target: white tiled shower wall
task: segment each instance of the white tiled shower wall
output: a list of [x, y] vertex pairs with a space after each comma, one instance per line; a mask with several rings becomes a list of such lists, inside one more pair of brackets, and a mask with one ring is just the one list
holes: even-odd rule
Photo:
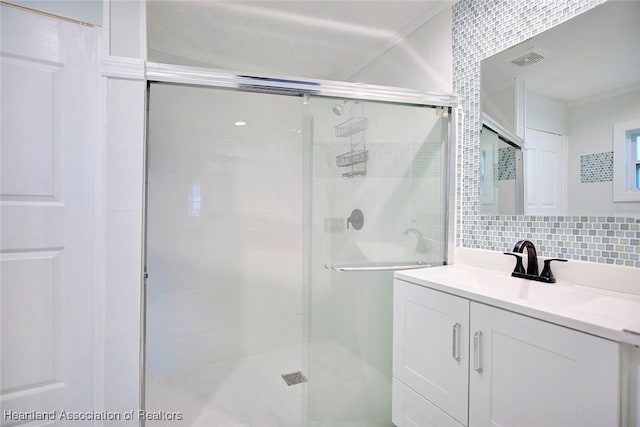
[[[334, 298], [324, 309], [311, 311], [327, 313], [334, 317], [335, 332], [346, 347], [363, 339], [350, 333], [345, 325], [355, 324], [356, 308], [343, 306], [345, 302], [357, 300], [363, 307], [361, 324], [366, 321], [367, 306], [365, 302], [372, 280], [385, 282], [392, 279], [390, 275], [377, 275], [354, 281], [354, 276], [347, 274], [330, 274], [323, 268], [325, 264], [356, 264], [360, 263], [413, 261], [442, 262], [442, 253], [439, 247], [442, 240], [441, 212], [443, 199], [441, 172], [444, 153], [445, 121], [436, 114], [434, 109], [366, 103], [362, 112], [368, 119], [369, 127], [366, 134], [369, 157], [366, 176], [347, 179], [340, 177], [347, 169], [336, 168], [336, 156], [349, 150], [349, 142], [335, 137], [333, 128], [346, 118], [332, 115], [330, 110], [335, 101], [316, 99], [311, 101], [314, 108], [313, 159], [313, 182], [312, 279], [315, 283], [324, 276], [327, 287], [334, 281], [332, 293], [327, 288], [327, 297]], [[353, 209], [360, 209], [366, 218], [362, 230], [346, 229], [346, 219]], [[416, 253], [416, 236], [403, 234], [410, 228], [419, 228], [427, 242], [428, 253]], [[331, 219], [340, 226], [328, 232], [325, 221]], [[363, 298], [349, 298], [344, 293], [361, 292]], [[318, 289], [314, 283], [312, 293], [313, 303], [317, 303]], [[357, 291], [355, 282], [361, 283], [363, 287]], [[380, 308], [388, 309], [382, 300]], [[373, 332], [366, 335], [376, 338]], [[362, 350], [354, 348], [355, 353]]]
[[[302, 335], [301, 305], [302, 297], [302, 103], [300, 98], [171, 85], [153, 84], [151, 88], [149, 112], [147, 238], [148, 281], [147, 296], [147, 375], [158, 375], [205, 363], [215, 364], [232, 361], [301, 344]], [[237, 120], [246, 121], [246, 126], [234, 126]]]
[[486, 58], [563, 22], [602, 3], [604, 0], [575, 0], [571, 1], [527, 0], [500, 1], [496, 0], [461, 0], [453, 6], [453, 26], [454, 92], [459, 95], [465, 113], [462, 145], [458, 146], [457, 171], [457, 213], [456, 244], [463, 247], [500, 251], [509, 250], [516, 240], [523, 238], [542, 243], [539, 248], [540, 255], [547, 257], [560, 257], [601, 263], [640, 267], [640, 219], [633, 217], [581, 216], [479, 216], [478, 182], [479, 176], [480, 82], [480, 61]]

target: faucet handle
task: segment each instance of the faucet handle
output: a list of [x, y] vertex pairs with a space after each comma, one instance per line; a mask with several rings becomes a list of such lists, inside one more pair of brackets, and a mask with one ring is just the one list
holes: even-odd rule
[[544, 266], [542, 271], [540, 275], [540, 278], [544, 281], [550, 283], [554, 283], [557, 281], [556, 280], [551, 270], [551, 266], [550, 265], [552, 261], [565, 262], [569, 261], [567, 259], [551, 258], [553, 259], [548, 259], [544, 260]]
[[523, 255], [522, 253], [514, 252], [504, 252], [505, 255], [510, 255], [515, 257], [516, 259], [516, 265], [512, 274], [516, 273], [521, 274], [525, 274], [525, 269], [523, 265], [522, 259]]

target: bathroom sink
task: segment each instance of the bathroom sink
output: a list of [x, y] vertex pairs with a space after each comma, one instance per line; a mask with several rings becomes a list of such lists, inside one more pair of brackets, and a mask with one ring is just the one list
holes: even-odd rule
[[512, 277], [509, 272], [498, 271], [462, 265], [453, 265], [424, 269], [400, 271], [395, 273], [395, 278], [481, 303], [500, 308], [616, 341], [640, 345], [640, 296], [621, 293], [563, 282], [547, 283]]
[[596, 299], [597, 295], [585, 291], [580, 287], [561, 284], [550, 284], [513, 277], [507, 274], [489, 270], [461, 268], [451, 266], [446, 269], [441, 269], [441, 273], [429, 274], [429, 280], [453, 286], [504, 300], [518, 300], [529, 304], [559, 307], [568, 307]]

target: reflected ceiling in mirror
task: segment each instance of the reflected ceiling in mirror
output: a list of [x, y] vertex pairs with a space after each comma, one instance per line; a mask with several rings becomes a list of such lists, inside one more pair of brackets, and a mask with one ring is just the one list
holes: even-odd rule
[[[639, 147], [634, 150], [629, 140], [620, 152], [615, 149], [614, 126], [640, 120], [640, 1], [610, 1], [482, 61], [481, 66], [481, 110], [508, 131], [524, 139], [524, 181], [525, 215], [607, 215], [640, 216], [640, 199], [628, 198], [618, 202], [614, 200], [615, 175], [623, 175], [622, 181], [631, 182]], [[491, 213], [503, 214], [498, 207]], [[614, 170], [614, 163], [623, 165]], [[626, 188], [632, 193], [638, 189]]]

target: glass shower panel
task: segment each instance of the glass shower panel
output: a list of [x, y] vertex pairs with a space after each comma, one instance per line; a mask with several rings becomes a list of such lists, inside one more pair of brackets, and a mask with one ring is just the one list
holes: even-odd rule
[[184, 419], [173, 423], [148, 421], [146, 425], [207, 426], [302, 426], [302, 387], [288, 387], [280, 375], [301, 370], [303, 326], [302, 308], [303, 282], [303, 173], [302, 100], [298, 97], [161, 84], [151, 84], [149, 109], [147, 223], [146, 358], [146, 409], [150, 411], [182, 411]]
[[308, 168], [311, 176], [310, 215], [310, 284], [307, 314], [307, 354], [304, 369], [309, 379], [306, 411], [309, 426], [391, 426], [392, 286], [393, 271], [377, 270], [418, 264], [442, 265], [445, 258], [445, 171], [448, 129], [448, 120], [440, 108], [313, 97], [305, 111], [305, 135], [312, 154]]
[[480, 202], [480, 214], [498, 214], [498, 151], [499, 139], [498, 134], [486, 127], [483, 127], [481, 132], [480, 151], [480, 186], [479, 190]]

